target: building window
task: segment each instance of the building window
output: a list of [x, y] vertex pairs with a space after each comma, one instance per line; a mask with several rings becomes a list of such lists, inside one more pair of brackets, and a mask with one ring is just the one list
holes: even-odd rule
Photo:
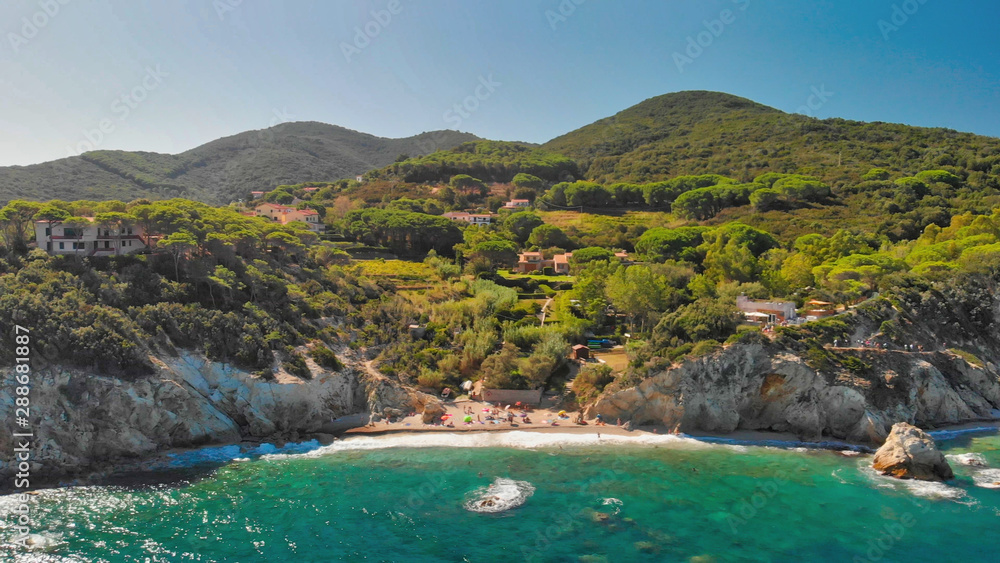
[[73, 228], [64, 228], [64, 236], [69, 237], [73, 237], [77, 236], [76, 230]]
[[64, 250], [65, 249], [63, 241], [59, 243], [59, 248], [60, 250]]
[[128, 235], [132, 235], [133, 233], [133, 229], [130, 227], [126, 229]]
[[51, 236], [52, 232], [51, 233], [51, 228], [45, 228], [45, 235], [47, 236]]

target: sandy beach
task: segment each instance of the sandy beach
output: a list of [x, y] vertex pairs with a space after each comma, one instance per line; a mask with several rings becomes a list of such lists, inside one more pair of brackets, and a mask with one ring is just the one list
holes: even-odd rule
[[[465, 399], [445, 402], [450, 424], [423, 424], [421, 414], [415, 413], [392, 422], [380, 421], [368, 425], [368, 415], [360, 414], [340, 418], [327, 430], [344, 438], [362, 435], [372, 436], [396, 434], [438, 432], [463, 433], [525, 431], [543, 433], [616, 435], [672, 435], [671, 429], [662, 425], [648, 425], [634, 426], [630, 431], [618, 425], [616, 420], [605, 421], [605, 425], [597, 425], [593, 419], [576, 425], [578, 411], [566, 412], [569, 418], [559, 418], [560, 408], [533, 408], [528, 414], [529, 423], [524, 423], [519, 406], [511, 405], [510, 410], [516, 416], [513, 424], [504, 421], [496, 424], [486, 420], [489, 403]], [[722, 442], [751, 445], [777, 445], [841, 450], [846, 449], [864, 452], [874, 451], [875, 445], [834, 438], [813, 439], [788, 432], [741, 430], [724, 434], [700, 431], [684, 432], [683, 436], [709, 442]], [[931, 432], [964, 432], [991, 428], [1000, 429], [1000, 420], [985, 419], [926, 429]], [[473, 422], [465, 424], [466, 408], [472, 408]], [[500, 405], [500, 412], [503, 417], [506, 405]], [[553, 402], [547, 397], [542, 403]]]
[[[421, 413], [412, 413], [404, 418], [388, 422], [384, 420], [369, 425], [364, 415], [351, 417], [353, 427], [343, 432], [345, 437], [353, 435], [375, 435], [405, 432], [491, 432], [516, 430], [546, 432], [628, 434], [627, 430], [616, 425], [617, 421], [606, 421], [606, 425], [599, 425], [592, 419], [581, 425], [575, 422], [579, 413], [566, 411], [564, 419], [559, 416], [560, 408], [552, 407], [532, 407], [523, 418], [521, 408], [510, 404], [510, 411], [504, 410], [507, 405], [493, 406], [485, 402], [461, 399], [444, 403], [446, 414], [450, 416], [447, 424], [423, 424]], [[499, 422], [488, 420], [493, 408], [499, 408]], [[654, 433], [664, 433], [665, 429], [650, 427], [639, 430]], [[507, 422], [506, 415], [507, 411], [514, 415], [513, 423]], [[545, 397], [542, 404], [554, 402]], [[473, 422], [464, 422], [465, 417], [471, 417]], [[343, 417], [333, 423], [346, 422]], [[471, 409], [471, 415], [465, 409]]]

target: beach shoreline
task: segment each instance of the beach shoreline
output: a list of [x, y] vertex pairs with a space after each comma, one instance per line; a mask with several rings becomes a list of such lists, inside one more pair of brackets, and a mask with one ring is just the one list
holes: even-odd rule
[[[475, 434], [502, 434], [518, 432], [536, 434], [591, 435], [598, 439], [592, 443], [610, 446], [622, 445], [623, 441], [613, 439], [601, 444], [600, 437], [634, 437], [639, 444], [646, 438], [671, 436], [709, 444], [751, 446], [836, 451], [851, 451], [863, 454], [873, 453], [877, 446], [832, 438], [820, 441], [803, 438], [791, 432], [739, 430], [725, 434], [701, 431], [677, 433], [662, 425], [643, 425], [628, 429], [615, 423], [596, 425], [592, 420], [583, 425], [575, 424], [573, 414], [567, 419], [557, 419], [557, 425], [541, 423], [547, 415], [559, 415], [554, 409], [534, 409], [529, 416], [542, 419], [532, 423], [471, 424], [457, 423], [452, 426], [423, 424], [419, 414], [413, 414], [391, 423], [379, 422], [368, 424], [371, 415], [360, 413], [337, 418], [320, 431], [302, 434], [290, 439], [257, 439], [166, 449], [142, 460], [110, 461], [86, 469], [75, 475], [38, 484], [33, 490], [87, 485], [118, 484], [140, 485], [145, 481], [152, 484], [164, 481], [162, 475], [173, 473], [182, 475], [200, 465], [213, 469], [234, 460], [214, 460], [209, 457], [193, 465], [176, 467], [174, 463], [178, 457], [232, 447], [238, 448], [241, 455], [263, 447], [281, 449], [316, 442], [315, 449], [360, 438], [390, 438], [450, 434], [458, 437]], [[926, 430], [938, 439], [948, 439], [953, 434], [1000, 431], [1000, 419], [984, 419], [934, 427]], [[472, 401], [447, 404], [448, 411], [461, 412], [462, 406], [483, 405]]]

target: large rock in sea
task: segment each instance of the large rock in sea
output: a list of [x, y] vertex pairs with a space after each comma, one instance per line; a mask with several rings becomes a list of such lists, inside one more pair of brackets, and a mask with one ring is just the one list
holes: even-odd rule
[[875, 454], [873, 467], [884, 475], [888, 475], [904, 479], [914, 479], [934, 481], [947, 480], [954, 478], [953, 471], [942, 453], [938, 450], [932, 437], [920, 429], [907, 423], [901, 422], [893, 425], [892, 429], [884, 444]]

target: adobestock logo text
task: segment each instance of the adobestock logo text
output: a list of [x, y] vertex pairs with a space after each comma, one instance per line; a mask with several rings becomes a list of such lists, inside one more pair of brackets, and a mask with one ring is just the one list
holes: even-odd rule
[[140, 104], [148, 98], [150, 92], [157, 89], [169, 74], [163, 71], [157, 63], [154, 68], [146, 67], [146, 73], [138, 85], [127, 92], [122, 94], [110, 104], [110, 110], [111, 116], [100, 119], [94, 129], [83, 129], [82, 138], [76, 145], [67, 146], [68, 156], [75, 156], [88, 151], [96, 150], [110, 134], [116, 130], [119, 124], [125, 121]]

